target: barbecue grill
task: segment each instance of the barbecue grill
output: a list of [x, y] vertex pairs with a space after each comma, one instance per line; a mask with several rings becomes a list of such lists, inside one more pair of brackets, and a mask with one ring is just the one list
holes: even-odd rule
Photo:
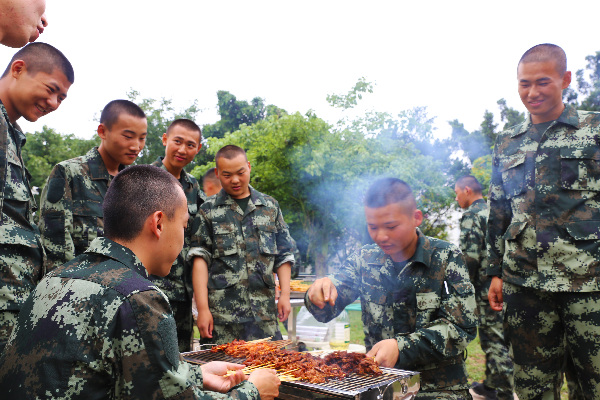
[[[301, 381], [281, 382], [279, 398], [286, 400], [327, 399], [384, 400], [407, 400], [415, 397], [420, 387], [419, 373], [390, 368], [381, 368], [383, 374], [379, 376], [370, 376], [351, 374], [341, 380], [333, 380], [320, 384], [315, 384]], [[231, 357], [222, 352], [212, 352], [208, 350], [201, 350], [192, 352], [182, 353], [184, 360], [194, 364], [203, 364], [213, 361], [225, 361], [233, 363], [242, 364], [245, 359]]]

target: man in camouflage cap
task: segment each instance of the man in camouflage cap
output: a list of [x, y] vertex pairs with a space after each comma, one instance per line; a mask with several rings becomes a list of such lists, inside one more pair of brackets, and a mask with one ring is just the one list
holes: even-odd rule
[[94, 147], [85, 155], [61, 162], [53, 168], [41, 194], [41, 207], [40, 228], [42, 236], [42, 242], [47, 253], [46, 266], [48, 272], [83, 253], [95, 238], [103, 236], [102, 203], [108, 187], [113, 177], [121, 170], [135, 161], [139, 153], [144, 148], [147, 132], [147, 122], [145, 114], [139, 106], [128, 100], [115, 100], [108, 103], [102, 111], [97, 132], [102, 141], [99, 147]]
[[360, 297], [367, 355], [374, 358], [381, 366], [420, 371], [421, 387], [416, 399], [470, 399], [465, 358], [467, 344], [476, 337], [477, 320], [474, 292], [462, 254], [456, 245], [423, 235], [418, 228], [424, 216], [417, 208], [412, 191], [405, 182], [394, 178], [383, 178], [374, 182], [367, 192], [364, 202], [365, 214], [369, 233], [375, 244], [366, 245], [348, 259], [337, 272], [313, 282], [305, 297], [305, 305], [318, 321], [328, 322], [341, 313], [345, 307]]
[[566, 354], [571, 354], [579, 385], [588, 398], [600, 398], [600, 249], [600, 114], [577, 110], [562, 102], [562, 92], [571, 82], [571, 73], [567, 69], [565, 53], [559, 46], [541, 43], [524, 53], [518, 64], [517, 75], [519, 96], [530, 114], [526, 121], [500, 134], [494, 148], [490, 192], [490, 211], [487, 240], [490, 262], [487, 274], [493, 276], [489, 297], [491, 307], [499, 311], [504, 307], [505, 331], [515, 368], [514, 385], [519, 399], [560, 397], [561, 375]]
[[485, 378], [483, 383], [476, 382], [471, 390], [481, 397], [492, 399], [513, 400], [513, 367], [504, 338], [503, 329], [503, 314], [492, 310], [489, 305], [488, 294], [491, 278], [486, 275], [486, 270], [488, 265], [486, 244], [485, 239], [489, 209], [483, 197], [482, 186], [475, 177], [468, 175], [458, 179], [455, 185], [456, 201], [464, 211], [460, 220], [460, 235], [459, 246], [465, 258], [471, 281], [475, 288], [477, 305], [479, 313], [479, 337], [481, 346], [486, 358]]
[[152, 165], [163, 168], [173, 175], [181, 184], [187, 199], [190, 218], [186, 232], [182, 251], [173, 264], [170, 273], [165, 277], [152, 277], [153, 281], [168, 297], [174, 316], [177, 327], [180, 352], [190, 351], [193, 330], [192, 299], [193, 292], [191, 272], [191, 266], [186, 257], [189, 250], [192, 233], [192, 223], [201, 205], [206, 198], [205, 194], [200, 190], [197, 180], [183, 169], [192, 161], [201, 149], [201, 130], [196, 123], [188, 119], [178, 119], [172, 122], [162, 137], [162, 142], [165, 147], [165, 157], [159, 157]]
[[4, 347], [10, 335], [20, 309], [23, 303], [43, 275], [43, 252], [38, 227], [34, 224], [33, 214], [37, 207], [29, 183], [28, 172], [25, 167], [21, 152], [25, 142], [25, 136], [16, 122], [21, 117], [32, 122], [57, 109], [65, 98], [74, 78], [73, 68], [65, 56], [55, 48], [45, 43], [33, 43], [16, 52], [0, 79], [0, 208], [1, 212], [0, 225], [0, 353]]
[[[286, 320], [291, 310], [290, 297], [290, 284], [291, 266], [293, 261], [291, 238], [277, 201], [271, 197], [257, 191], [249, 185], [251, 168], [244, 150], [237, 146], [229, 145], [220, 149], [215, 156], [217, 174], [223, 188], [218, 194], [208, 199], [201, 207], [195, 240], [188, 256], [193, 259], [193, 275], [194, 291], [198, 314], [198, 326], [201, 337], [216, 343], [225, 343], [237, 339], [251, 340], [269, 337], [281, 339], [277, 317], [282, 321]], [[282, 292], [276, 306], [274, 271], [278, 276]]]
[[[48, 274], [34, 290], [22, 308], [14, 331], [0, 360], [0, 389], [3, 399], [49, 398], [79, 399], [102, 398], [135, 399], [152, 399], [159, 398], [196, 399], [200, 398], [271, 399], [277, 395], [279, 382], [274, 370], [251, 375], [246, 383], [241, 365], [219, 362], [199, 367], [185, 363], [178, 351], [175, 324], [166, 296], [148, 280], [148, 275], [166, 276], [182, 248], [189, 214], [185, 195], [178, 181], [169, 173], [153, 166], [143, 165], [125, 169], [114, 178], [105, 198], [103, 206], [105, 237], [96, 238], [86, 252]], [[238, 370], [232, 375], [226, 375], [227, 370]], [[216, 390], [227, 394], [206, 391]]]

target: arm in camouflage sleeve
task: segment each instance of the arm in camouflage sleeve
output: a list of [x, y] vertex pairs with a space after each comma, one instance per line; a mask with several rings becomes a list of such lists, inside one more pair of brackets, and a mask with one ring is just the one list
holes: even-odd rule
[[502, 183], [502, 177], [496, 152], [497, 144], [494, 149], [492, 164], [492, 174], [489, 192], [490, 206], [486, 239], [488, 254], [489, 265], [487, 271], [487, 275], [501, 277], [502, 275], [502, 262], [505, 250], [503, 236], [510, 224], [512, 215], [509, 201], [505, 195]]
[[305, 305], [310, 313], [314, 316], [317, 321], [322, 322], [327, 322], [338, 316], [348, 305], [356, 300], [360, 294], [361, 281], [357, 266], [357, 259], [360, 257], [358, 252], [349, 257], [337, 272], [332, 275], [328, 276], [335, 287], [337, 291], [338, 296], [333, 307], [326, 303], [322, 310], [317, 307], [308, 299], [308, 290], [305, 296]]
[[[478, 321], [476, 311], [476, 304], [473, 285], [469, 281], [462, 254], [455, 248], [447, 252], [445, 275], [440, 297], [426, 295], [434, 295], [434, 293], [424, 293], [425, 297], [417, 298], [417, 327], [414, 332], [397, 336], [399, 355], [396, 366], [400, 368], [412, 368], [416, 365], [425, 365], [437, 362], [446, 358], [462, 355], [468, 344], [476, 337]], [[419, 319], [427, 317], [427, 313], [432, 313], [430, 322], [419, 326]]]
[[115, 372], [120, 371], [116, 384], [116, 398], [132, 398], [227, 399], [252, 400], [259, 398], [258, 391], [254, 385], [248, 382], [241, 383], [226, 394], [202, 390], [203, 384], [201, 368], [189, 364], [183, 361], [178, 350], [175, 322], [166, 299], [160, 291], [149, 290], [129, 296], [129, 302], [123, 303], [116, 317], [115, 326], [119, 334], [109, 346], [104, 346], [105, 352], [114, 352], [115, 364]]
[[289, 233], [289, 229], [284, 219], [279, 205], [277, 203], [277, 210], [276, 225], [277, 229], [276, 240], [277, 249], [278, 253], [275, 259], [274, 266], [275, 272], [283, 263], [290, 263], [290, 268], [293, 267], [294, 262], [293, 249], [293, 245], [291, 236]]
[[53, 169], [41, 194], [41, 213], [39, 226], [41, 233], [42, 243], [46, 252], [46, 269], [49, 271], [65, 263], [75, 257], [75, 248], [72, 237], [73, 221], [72, 204], [72, 197], [68, 179], [65, 172], [64, 167], [58, 164]]
[[469, 273], [470, 279], [473, 284], [477, 283], [478, 272], [485, 256], [486, 248], [485, 238], [486, 232], [484, 232], [477, 215], [469, 212], [464, 212], [460, 220], [460, 231], [459, 246], [465, 258], [467, 268]]

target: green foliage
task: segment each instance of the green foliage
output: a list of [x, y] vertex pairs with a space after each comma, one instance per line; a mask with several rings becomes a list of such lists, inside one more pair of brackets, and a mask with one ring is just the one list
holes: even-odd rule
[[353, 88], [345, 95], [331, 94], [326, 96], [327, 102], [332, 106], [336, 108], [347, 109], [352, 108], [358, 104], [358, 100], [361, 100], [364, 93], [373, 93], [373, 85], [371, 82], [367, 82], [365, 77], [361, 77], [357, 82]]
[[23, 149], [22, 154], [24, 162], [32, 176], [31, 185], [40, 188], [40, 193], [53, 167], [58, 163], [62, 161], [83, 155], [94, 146], [98, 146], [100, 142], [99, 137], [96, 136], [92, 139], [81, 139], [72, 134], [66, 135], [59, 134], [53, 129], [44, 126], [41, 132], [29, 133], [26, 134], [27, 141]]
[[[572, 78], [577, 89], [569, 88], [563, 92], [563, 100], [572, 104], [581, 110], [594, 111], [600, 111], [600, 50], [593, 55], [588, 55], [586, 58], [587, 63], [585, 69], [578, 70]], [[579, 95], [584, 97], [579, 103]]]
[[[172, 105], [172, 100], [163, 98], [159, 101], [152, 99], [139, 99], [139, 92], [132, 90], [127, 94], [129, 99], [137, 104], [143, 109], [146, 114], [148, 123], [148, 133], [146, 141], [146, 145], [136, 160], [136, 164], [149, 164], [155, 161], [157, 157], [164, 156], [164, 147], [162, 143], [162, 136], [166, 131], [171, 122], [180, 118], [186, 118], [195, 121], [199, 112], [196, 101], [184, 110], [176, 111]], [[185, 169], [189, 172], [199, 162], [203, 154], [202, 149], [194, 161], [189, 164]]]

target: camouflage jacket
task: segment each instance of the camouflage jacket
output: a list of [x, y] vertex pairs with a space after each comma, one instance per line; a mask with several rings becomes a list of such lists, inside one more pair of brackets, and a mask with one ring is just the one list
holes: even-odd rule
[[537, 132], [530, 119], [500, 134], [497, 138], [493, 154], [492, 175], [489, 194], [490, 198], [490, 211], [487, 242], [490, 261], [488, 275], [501, 276], [505, 281], [516, 285], [554, 292], [581, 292], [598, 291], [600, 287], [600, 171], [600, 113], [578, 111], [567, 104], [565, 110], [543, 133], [539, 142], [532, 138]]
[[[204, 192], [200, 190], [197, 180], [191, 175], [182, 170], [179, 180], [185, 193], [188, 204], [189, 220], [184, 239], [184, 245], [182, 251], [173, 264], [170, 273], [164, 278], [153, 276], [150, 279], [167, 295], [170, 300], [191, 302], [193, 292], [191, 272], [191, 265], [186, 260], [191, 243], [192, 229], [194, 219], [198, 212], [200, 206], [206, 199]], [[152, 165], [166, 169], [162, 162], [163, 157], [159, 157]]]
[[459, 246], [465, 258], [471, 281], [476, 287], [481, 285], [487, 278], [486, 272], [488, 265], [487, 252], [485, 238], [487, 230], [487, 221], [489, 214], [489, 209], [486, 203], [483, 199], [478, 199], [471, 204], [464, 212], [460, 220], [460, 233]]
[[425, 236], [418, 230], [418, 247], [401, 272], [397, 271], [391, 259], [375, 244], [366, 245], [348, 259], [339, 270], [329, 276], [338, 291], [338, 297], [333, 307], [328, 304], [321, 310], [315, 306], [305, 296], [305, 305], [318, 321], [327, 322], [340, 314], [345, 307], [360, 297], [365, 344], [369, 351], [380, 340], [396, 338], [400, 353], [395, 368], [417, 371], [421, 372], [421, 386], [423, 390], [435, 390], [439, 389], [456, 390], [468, 387], [464, 356], [468, 343], [475, 338], [478, 322], [474, 292], [461, 252], [455, 245]]
[[[108, 187], [113, 177], [108, 172], [96, 146], [83, 156], [64, 161], [58, 164], [53, 168], [41, 195], [41, 207], [40, 228], [42, 235], [42, 242], [47, 253], [46, 269], [49, 271], [69, 261], [86, 250], [93, 240], [104, 235], [102, 205]], [[125, 167], [120, 165], [119, 170]]]
[[184, 363], [178, 351], [175, 324], [166, 296], [147, 280], [147, 271], [131, 250], [105, 238], [97, 238], [86, 252], [65, 265], [54, 270], [43, 279], [26, 302], [0, 362], [0, 391], [4, 399], [49, 398], [79, 399], [102, 398], [130, 399], [173, 398], [180, 399], [217, 398], [258, 399], [258, 391], [252, 383], [245, 382], [233, 389], [230, 395], [202, 391], [201, 368]]
[[[43, 251], [41, 245], [39, 231], [33, 217], [36, 207], [35, 201], [31, 191], [29, 182], [30, 176], [24, 165], [21, 153], [21, 149], [25, 143], [25, 138], [18, 125], [10, 123], [4, 106], [0, 101], [0, 176], [2, 180], [0, 184], [0, 245], [16, 245], [36, 249], [40, 254], [38, 260], [42, 258]], [[20, 305], [27, 297], [43, 273], [43, 266], [37, 261], [28, 260], [26, 255], [20, 256], [13, 254], [0, 264], [0, 310], [18, 310]]]
[[188, 257], [200, 256], [205, 259], [209, 267], [209, 305], [215, 324], [238, 323], [253, 321], [276, 321], [275, 284], [273, 273], [281, 265], [287, 262], [293, 262], [291, 237], [276, 200], [250, 187], [251, 197], [245, 213], [239, 206], [224, 190], [209, 198], [201, 207], [197, 222], [198, 228], [193, 239], [193, 246]]

